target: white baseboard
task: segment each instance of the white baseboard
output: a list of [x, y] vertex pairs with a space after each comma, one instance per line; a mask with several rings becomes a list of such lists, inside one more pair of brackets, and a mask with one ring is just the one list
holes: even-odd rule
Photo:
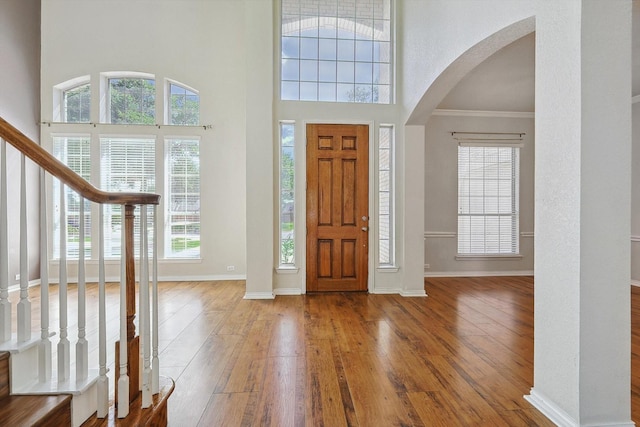
[[279, 296], [302, 295], [302, 292], [300, 288], [274, 288], [273, 291], [274, 295]]
[[631, 283], [632, 286], [639, 286], [640, 288], [640, 280], [632, 280]]
[[369, 290], [369, 293], [374, 294], [400, 294], [402, 290], [399, 288], [376, 288], [372, 290]]
[[428, 296], [424, 290], [418, 290], [404, 291], [404, 290], [400, 292], [400, 295], [404, 297], [426, 297]]
[[274, 293], [272, 292], [248, 292], [244, 295], [243, 299], [252, 300], [259, 300], [274, 299], [275, 297]]
[[477, 277], [500, 276], [533, 276], [534, 274], [533, 270], [519, 270], [515, 271], [462, 271], [440, 272], [425, 272], [424, 275], [425, 278], [432, 277]]
[[558, 426], [561, 427], [578, 427], [582, 426], [595, 427], [634, 427], [635, 423], [631, 421], [621, 423], [619, 422], [609, 422], [593, 424], [581, 424], [577, 422], [568, 414], [543, 394], [536, 391], [535, 388], [532, 388], [529, 395], [525, 395], [524, 398], [544, 415]]
[[[240, 280], [246, 280], [246, 275], [239, 274], [237, 275], [210, 275], [188, 276], [162, 276], [158, 277], [158, 282], [175, 281], [181, 282], [188, 281], [209, 281]], [[106, 283], [120, 282], [120, 276], [111, 276], [105, 278]], [[86, 283], [98, 283], [98, 278], [96, 277], [86, 277]], [[59, 277], [50, 277], [49, 282], [51, 284], [59, 284]], [[77, 283], [77, 277], [68, 277], [68, 283]], [[35, 285], [40, 284], [39, 278], [36, 284], [34, 280]], [[135, 280], [138, 280], [137, 276]]]

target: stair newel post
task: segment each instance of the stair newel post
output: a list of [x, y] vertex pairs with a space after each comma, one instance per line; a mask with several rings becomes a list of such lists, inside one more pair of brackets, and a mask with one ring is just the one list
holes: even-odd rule
[[130, 206], [126, 205], [121, 206], [121, 272], [120, 295], [120, 344], [118, 348], [119, 361], [118, 364], [119, 374], [117, 388], [118, 398], [117, 396], [118, 418], [123, 418], [127, 416], [129, 412], [129, 397], [130, 381], [127, 370], [128, 335], [128, 280], [129, 266], [128, 264], [129, 252], [133, 252], [133, 245], [129, 246], [127, 218]]
[[143, 352], [142, 391], [142, 408], [148, 408], [152, 404], [151, 385], [150, 346], [150, 322], [149, 299], [149, 272], [148, 239], [147, 206], [142, 204], [140, 216], [140, 315], [140, 332]]
[[85, 201], [83, 197], [79, 195], [79, 234], [78, 273], [78, 302], [78, 340], [76, 344], [76, 380], [83, 380], [87, 378], [88, 374], [88, 343], [86, 339], [86, 289], [85, 256]]
[[28, 240], [27, 217], [27, 208], [26, 197], [27, 193], [26, 184], [26, 158], [24, 154], [21, 155], [21, 192], [20, 235], [20, 299], [17, 306], [18, 337], [18, 342], [28, 341], [31, 337], [31, 303], [28, 298]]
[[158, 345], [158, 276], [158, 255], [157, 232], [157, 205], [153, 205], [153, 250], [152, 273], [152, 356], [152, 394], [156, 394], [159, 393], [159, 368]]
[[67, 233], [68, 231], [66, 213], [66, 195], [65, 184], [60, 181], [60, 205], [59, 209], [60, 213], [59, 224], [60, 233], [59, 240], [59, 250], [60, 254], [59, 265], [59, 319], [60, 337], [57, 348], [58, 358], [58, 377], [59, 381], [65, 381], [69, 379], [70, 373], [70, 343], [68, 339], [68, 303], [67, 291], [68, 287], [67, 264]]
[[109, 383], [107, 375], [107, 358], [106, 335], [106, 286], [105, 273], [104, 250], [104, 204], [99, 204], [99, 244], [98, 277], [99, 285], [99, 337], [98, 341], [99, 349], [99, 374], [97, 392], [98, 403], [97, 406], [97, 418], [104, 418], [108, 415], [109, 407]]
[[8, 251], [8, 228], [7, 175], [6, 148], [6, 143], [4, 139], [0, 139], [0, 242], [0, 342], [10, 341], [12, 332], [11, 309], [11, 304], [8, 298], [9, 294], [8, 290], [9, 286]]
[[48, 205], [47, 205], [45, 172], [44, 169], [40, 169], [40, 275], [41, 279], [40, 292], [41, 305], [40, 309], [41, 317], [41, 339], [39, 345], [39, 382], [47, 382], [51, 378], [52, 372], [52, 345], [49, 336], [49, 303], [48, 238], [47, 216], [46, 213]]

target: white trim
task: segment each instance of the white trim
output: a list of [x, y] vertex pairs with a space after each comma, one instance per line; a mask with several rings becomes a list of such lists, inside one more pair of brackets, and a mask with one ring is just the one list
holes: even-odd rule
[[[28, 281], [28, 286], [29, 288], [40, 285], [41, 283], [41, 279], [36, 279]], [[13, 285], [9, 285], [8, 290], [8, 292], [20, 291], [20, 284], [18, 283]]]
[[523, 258], [523, 254], [476, 254], [478, 255], [472, 254], [457, 254], [455, 257], [456, 260], [461, 261], [487, 260], [519, 260]]
[[640, 103], [640, 95], [635, 95], [637, 96], [633, 96], [631, 99], [632, 104]]
[[534, 237], [534, 232], [532, 231], [530, 232], [521, 232], [520, 235], [521, 237], [532, 238]]
[[640, 235], [632, 235], [631, 238], [631, 242], [640, 242]]
[[633, 286], [640, 287], [640, 280], [633, 280], [632, 278], [631, 282], [631, 286]]
[[297, 267], [289, 267], [281, 266], [276, 268], [275, 269], [276, 274], [296, 274], [301, 270]]
[[373, 290], [368, 291], [370, 292], [368, 293], [375, 294], [385, 294], [383, 295], [390, 294], [401, 294], [402, 290], [399, 288], [377, 288]]
[[[205, 282], [209, 281], [246, 280], [246, 275], [239, 274], [235, 275], [208, 275], [186, 276], [162, 276], [158, 277], [158, 282], [173, 282], [196, 281]], [[119, 276], [110, 276], [105, 278], [106, 282], [119, 282]], [[89, 283], [97, 283], [98, 281], [97, 277], [87, 277], [86, 280]], [[59, 284], [59, 278], [53, 276], [49, 281], [50, 284]], [[68, 277], [70, 283], [77, 283], [77, 277]]]
[[300, 288], [274, 288], [272, 293], [276, 296], [297, 296], [302, 295], [302, 292]]
[[524, 112], [502, 111], [467, 110], [441, 109], [437, 109], [433, 111], [432, 115], [437, 116], [445, 116], [468, 117], [485, 117], [508, 118], [535, 118], [535, 112]]
[[420, 290], [404, 291], [404, 290], [399, 293], [403, 297], [426, 297], [428, 296], [424, 290]]
[[399, 271], [399, 267], [395, 266], [380, 266], [376, 268], [376, 272], [381, 273], [396, 273]]
[[273, 292], [248, 292], [244, 295], [243, 299], [248, 300], [258, 300], [275, 299], [275, 296]]
[[425, 278], [432, 277], [479, 277], [502, 276], [534, 276], [534, 270], [505, 270], [503, 271], [453, 271], [431, 272], [425, 272], [424, 275]]
[[424, 234], [424, 238], [454, 238], [457, 236], [457, 232], [449, 232], [429, 231], [425, 231]]
[[545, 396], [532, 388], [529, 395], [525, 395], [524, 398], [544, 415], [557, 425], [560, 427], [577, 427], [580, 425], [576, 421], [554, 403]]

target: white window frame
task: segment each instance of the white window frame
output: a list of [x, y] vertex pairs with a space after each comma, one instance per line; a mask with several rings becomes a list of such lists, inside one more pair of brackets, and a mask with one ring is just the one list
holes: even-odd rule
[[[165, 79], [164, 92], [165, 90], [164, 109], [164, 122], [166, 125], [179, 126], [200, 126], [200, 108], [198, 111], [198, 120], [197, 124], [193, 125], [175, 124], [171, 122], [171, 86], [177, 86], [193, 93], [200, 96], [199, 91], [182, 83], [175, 80], [169, 79]], [[198, 106], [200, 107], [200, 102], [198, 102]]]
[[[457, 252], [456, 259], [462, 260], [469, 259], [514, 258], [521, 258], [519, 239], [519, 217], [520, 149], [523, 144], [517, 144], [477, 142], [478, 143], [459, 143], [457, 151], [458, 167], [458, 179]], [[486, 204], [483, 198], [483, 212], [471, 213], [471, 207], [465, 209], [462, 205], [461, 184], [461, 170], [460, 157], [461, 149], [480, 148], [484, 149], [499, 148], [507, 148], [511, 150], [511, 165], [510, 200], [511, 208], [509, 213], [503, 212], [499, 209], [495, 211], [484, 211]], [[493, 219], [505, 217], [510, 219], [510, 233], [511, 239], [508, 250], [503, 250], [498, 236], [497, 249], [487, 250], [486, 225], [488, 216]], [[462, 217], [469, 218], [469, 223], [473, 217], [480, 218], [485, 218], [483, 226], [485, 230], [483, 241], [484, 251], [475, 251], [471, 248], [473, 237], [469, 234], [469, 251], [461, 251], [461, 247], [466, 245], [461, 240], [465, 238], [465, 234], [461, 232], [463, 224], [461, 222]], [[482, 193], [484, 194], [488, 181], [482, 176]], [[468, 190], [473, 191], [481, 197], [480, 190]], [[469, 189], [472, 183], [469, 179]], [[499, 188], [500, 182], [495, 183]], [[471, 193], [467, 197], [471, 197]]]
[[[277, 252], [279, 269], [295, 269], [297, 264], [296, 249], [296, 222], [295, 218], [296, 206], [295, 194], [296, 190], [296, 185], [295, 166], [296, 162], [295, 153], [296, 144], [295, 131], [295, 121], [287, 120], [280, 120], [278, 128], [278, 148], [279, 152], [278, 157], [278, 210], [278, 248]], [[293, 144], [291, 148], [294, 153], [293, 162], [293, 178], [292, 176], [293, 185], [292, 192], [294, 196], [292, 202], [292, 209], [293, 213], [292, 218], [293, 228], [291, 231], [290, 239], [293, 244], [292, 262], [285, 262], [283, 251], [283, 236], [285, 232], [282, 227], [283, 223], [283, 216], [282, 207], [285, 201], [282, 196], [283, 192], [282, 174], [283, 170], [283, 147], [282, 143], [283, 135], [283, 126], [291, 126], [294, 137]]]
[[[380, 124], [378, 128], [378, 146], [376, 163], [377, 167], [376, 179], [377, 199], [378, 228], [377, 233], [377, 258], [378, 268], [385, 269], [396, 267], [395, 238], [395, 142], [395, 126], [392, 124]], [[388, 240], [388, 259], [385, 263], [381, 259], [383, 254], [381, 250], [382, 232], [382, 227], [388, 227], [388, 238], [383, 240]], [[382, 195], [388, 192], [388, 218], [384, 219], [382, 216]], [[388, 147], [383, 147], [381, 143], [383, 129], [388, 130], [389, 136]], [[381, 179], [382, 172], [388, 173], [388, 190], [382, 190]], [[388, 169], [384, 169], [380, 157], [388, 155]]]

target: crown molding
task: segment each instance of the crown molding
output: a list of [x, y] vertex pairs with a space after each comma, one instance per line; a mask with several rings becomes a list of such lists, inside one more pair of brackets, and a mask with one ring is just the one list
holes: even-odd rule
[[432, 115], [439, 116], [473, 117], [485, 117], [508, 118], [535, 118], [535, 112], [498, 111], [470, 110], [439, 109], [433, 111]]

